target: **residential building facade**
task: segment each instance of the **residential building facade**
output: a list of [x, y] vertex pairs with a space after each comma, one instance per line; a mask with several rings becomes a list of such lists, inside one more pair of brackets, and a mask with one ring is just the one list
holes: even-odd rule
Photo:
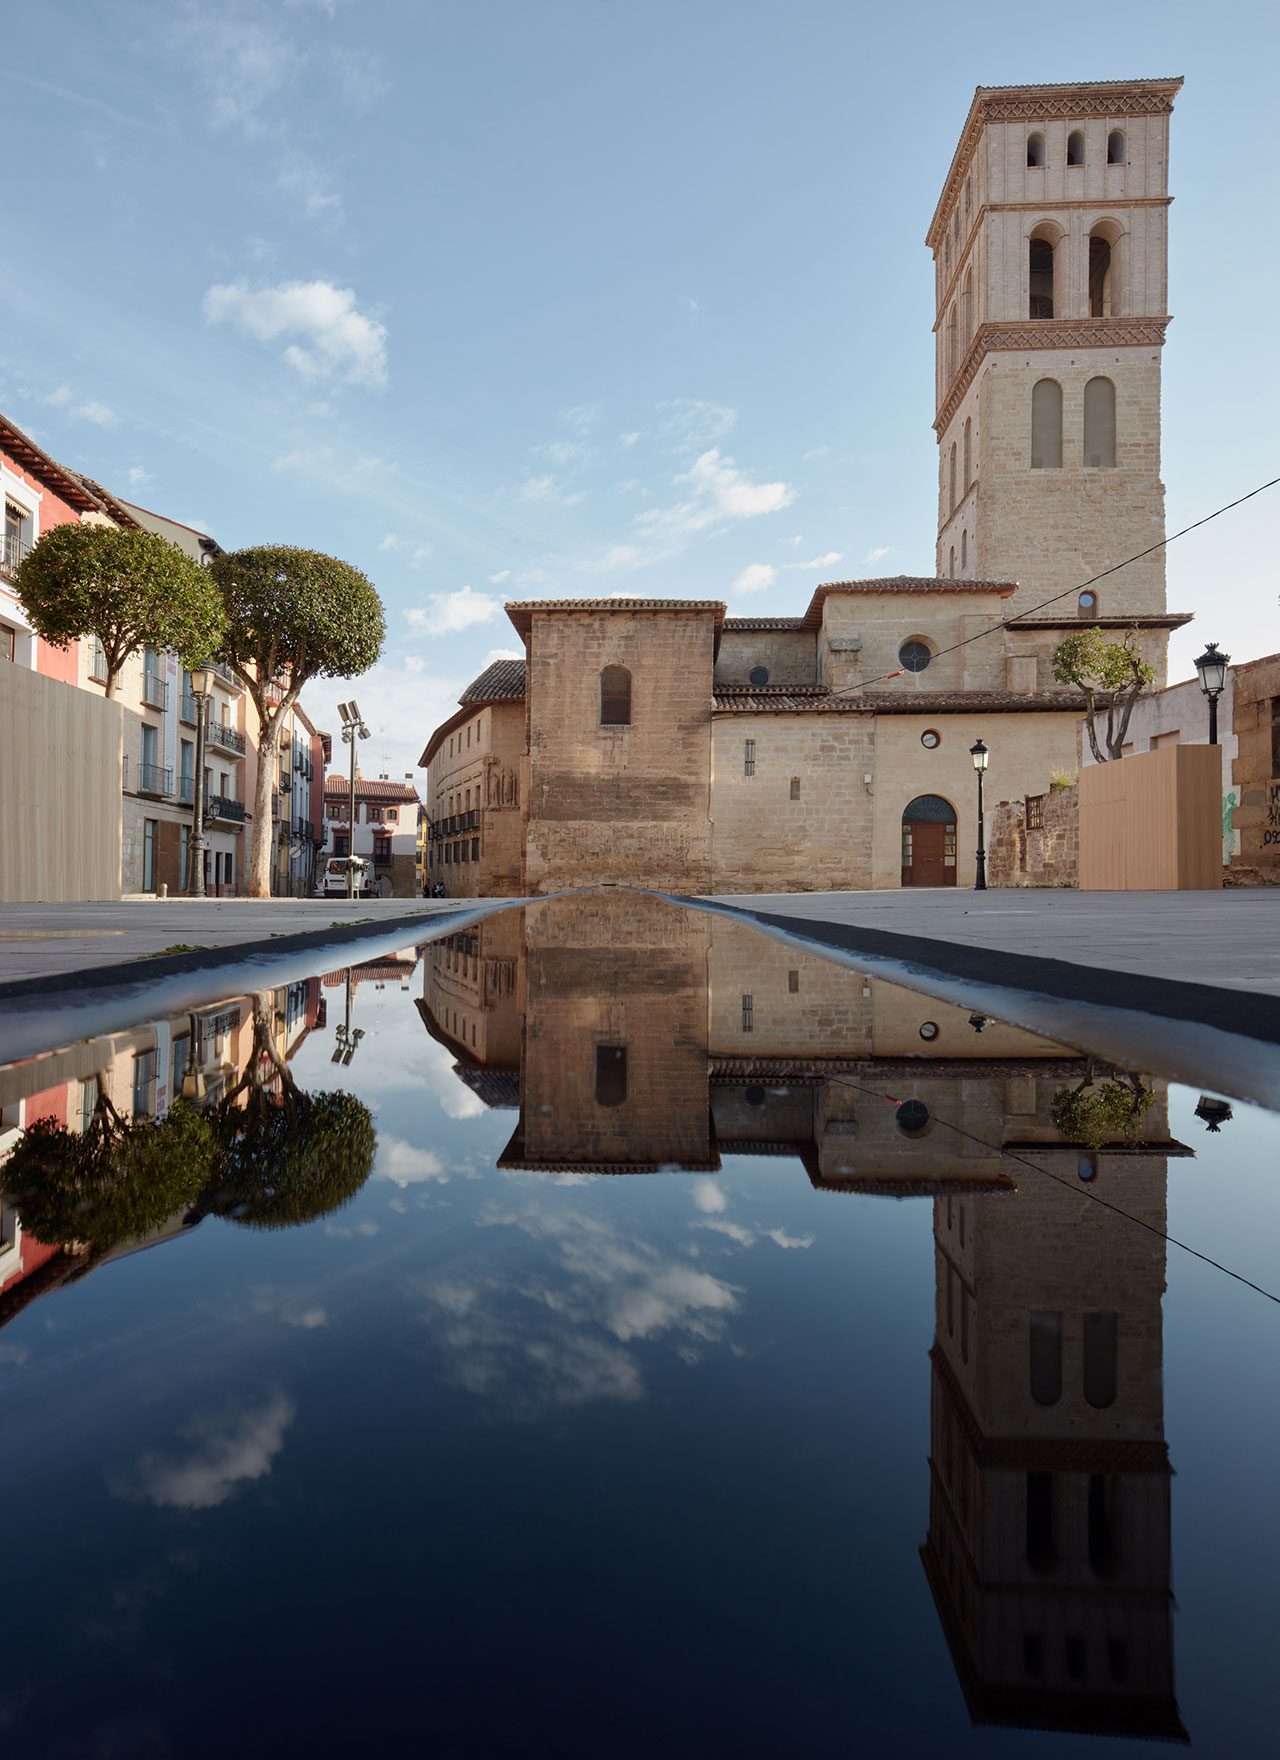
[[356, 775], [354, 845], [350, 815], [350, 778], [331, 771], [324, 783], [326, 841], [322, 853], [326, 856], [356, 855], [371, 862], [373, 885], [383, 896], [412, 897], [421, 893], [416, 875], [418, 794], [410, 776], [398, 783], [383, 775], [373, 780]]

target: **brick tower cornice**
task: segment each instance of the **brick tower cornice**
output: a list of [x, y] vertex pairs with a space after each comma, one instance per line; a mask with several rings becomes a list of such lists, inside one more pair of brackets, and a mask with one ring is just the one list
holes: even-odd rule
[[933, 425], [939, 436], [946, 430], [985, 357], [992, 353], [1044, 350], [1162, 346], [1170, 315], [1047, 320], [1011, 320], [980, 324], [940, 407]]
[[971, 164], [983, 129], [988, 123], [1057, 118], [1126, 117], [1169, 113], [1183, 82], [1182, 76], [1155, 79], [977, 88], [926, 236], [926, 244], [933, 250], [940, 241], [944, 220], [951, 208]]

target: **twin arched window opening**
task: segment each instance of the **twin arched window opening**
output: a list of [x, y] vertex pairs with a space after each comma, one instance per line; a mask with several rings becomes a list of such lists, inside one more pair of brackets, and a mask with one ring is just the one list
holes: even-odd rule
[[[1115, 287], [1113, 240], [1107, 234], [1107, 222], [1089, 236], [1088, 299], [1090, 317], [1112, 317], [1118, 310]], [[1028, 317], [1033, 320], [1052, 319], [1055, 315], [1055, 243], [1050, 237], [1032, 236], [1028, 244]]]
[[[1116, 461], [1116, 416], [1115, 385], [1109, 378], [1097, 376], [1085, 383], [1083, 400], [1083, 442], [1082, 461], [1086, 468], [1114, 468]], [[1055, 469], [1062, 467], [1063, 403], [1062, 386], [1055, 380], [1046, 378], [1037, 382], [1032, 390], [1031, 469]]]
[[626, 668], [618, 666], [607, 666], [600, 673], [599, 696], [599, 725], [604, 726], [627, 726], [631, 724], [631, 675]]

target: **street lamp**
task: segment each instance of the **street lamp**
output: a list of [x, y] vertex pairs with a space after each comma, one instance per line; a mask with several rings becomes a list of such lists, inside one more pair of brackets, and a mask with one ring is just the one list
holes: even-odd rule
[[352, 978], [350, 966], [345, 973], [345, 1021], [335, 1029], [336, 1047], [331, 1058], [331, 1063], [346, 1066], [350, 1065], [360, 1041], [365, 1035], [363, 1029], [351, 1029]]
[[1194, 661], [1201, 688], [1209, 703], [1209, 744], [1214, 745], [1218, 744], [1217, 725], [1217, 701], [1225, 687], [1226, 677], [1230, 656], [1219, 652], [1216, 643], [1209, 642], [1204, 653]]
[[355, 784], [356, 762], [356, 740], [370, 738], [370, 731], [364, 723], [354, 698], [350, 703], [339, 703], [338, 708], [342, 724], [342, 740], [350, 745], [349, 822], [347, 878], [347, 895], [349, 900], [354, 898], [354, 831], [356, 819]]
[[983, 778], [989, 759], [988, 750], [980, 737], [969, 750], [977, 776], [978, 792], [978, 843], [976, 855], [976, 867], [975, 890], [986, 890], [983, 796]]
[[204, 823], [205, 811], [204, 756], [205, 749], [207, 705], [212, 691], [213, 670], [207, 665], [190, 670], [191, 692], [196, 710], [195, 771], [193, 793], [193, 823], [187, 891], [189, 896], [204, 898], [205, 894], [204, 856], [205, 852]]

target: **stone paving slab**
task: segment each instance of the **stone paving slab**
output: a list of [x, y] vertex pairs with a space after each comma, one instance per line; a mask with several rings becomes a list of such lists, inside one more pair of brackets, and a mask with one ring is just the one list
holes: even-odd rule
[[942, 888], [897, 891], [717, 896], [715, 902], [808, 921], [847, 925], [1004, 953], [1060, 960], [1099, 970], [1143, 975], [1280, 997], [1280, 888], [1234, 888], [1211, 892], [1080, 892], [1064, 889], [1002, 889], [983, 892]]

